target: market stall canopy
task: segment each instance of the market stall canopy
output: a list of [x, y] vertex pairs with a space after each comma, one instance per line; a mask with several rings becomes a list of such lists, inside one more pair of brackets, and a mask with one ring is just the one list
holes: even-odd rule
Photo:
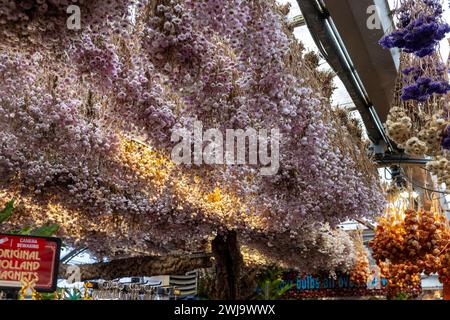
[[[357, 109], [360, 113], [370, 139], [376, 144], [384, 142], [393, 149], [391, 144], [384, 131], [382, 124], [386, 119], [390, 107], [392, 93], [397, 75], [399, 54], [383, 49], [378, 45], [378, 41], [391, 26], [392, 22], [388, 3], [384, 0], [368, 0], [354, 1], [348, 0], [334, 1], [298, 0], [301, 11], [318, 47], [327, 61], [341, 79], [349, 93]], [[370, 10], [377, 10], [380, 23], [380, 27], [367, 26], [372, 15]]]
[[[392, 20], [388, 3], [384, 0], [361, 0], [357, 1], [349, 0], [338, 1], [328, 0], [324, 0], [326, 7], [329, 11], [338, 31], [353, 62], [358, 74], [362, 81], [365, 89], [381, 121], [385, 123], [389, 111], [399, 63], [399, 52], [394, 50], [390, 51], [381, 47], [378, 42], [392, 25]], [[379, 25], [376, 21], [376, 15], [378, 11]]]

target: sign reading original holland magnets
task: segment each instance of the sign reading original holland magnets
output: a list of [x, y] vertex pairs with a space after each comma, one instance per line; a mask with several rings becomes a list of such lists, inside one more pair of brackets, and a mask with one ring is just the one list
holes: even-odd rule
[[35, 289], [44, 292], [52, 292], [56, 290], [61, 244], [61, 240], [57, 238], [50, 238], [4, 234], [0, 234], [0, 288], [20, 288], [22, 285], [21, 280], [36, 281]]

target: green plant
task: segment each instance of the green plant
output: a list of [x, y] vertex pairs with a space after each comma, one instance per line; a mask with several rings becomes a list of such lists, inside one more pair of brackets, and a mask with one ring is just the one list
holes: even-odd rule
[[410, 298], [411, 297], [407, 294], [402, 292], [398, 293], [393, 299], [394, 300], [409, 300]]
[[[57, 224], [47, 224], [40, 227], [31, 226], [27, 226], [19, 230], [9, 231], [7, 233], [19, 235], [26, 235], [42, 237], [49, 237], [54, 235], [58, 231], [60, 226]], [[10, 218], [14, 210], [15, 199], [14, 198], [7, 203], [5, 207], [0, 213], [0, 224], [4, 222]]]
[[0, 223], [2, 223], [8, 219], [11, 215], [13, 211], [15, 199], [13, 198], [12, 200], [8, 202], [4, 209], [0, 212]]
[[38, 300], [55, 300], [55, 293], [40, 293], [39, 296], [40, 299]]
[[65, 292], [64, 296], [64, 300], [82, 300], [82, 296], [81, 291], [75, 288], [74, 288], [70, 290], [66, 289]]
[[257, 281], [259, 293], [257, 297], [258, 300], [277, 300], [281, 298], [287, 291], [293, 288], [296, 284], [283, 284], [282, 275], [282, 270], [273, 266], [266, 271], [264, 276]]
[[55, 234], [59, 229], [59, 225], [55, 224], [49, 224], [36, 228], [31, 227], [27, 227], [19, 231], [18, 234], [23, 235], [27, 235], [43, 237], [49, 237]]

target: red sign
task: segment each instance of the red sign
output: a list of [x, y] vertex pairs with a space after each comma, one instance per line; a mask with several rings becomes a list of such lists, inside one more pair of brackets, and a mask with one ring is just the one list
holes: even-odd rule
[[40, 237], [0, 234], [0, 288], [22, 288], [21, 280], [26, 279], [30, 281], [36, 281], [35, 289], [39, 291], [46, 291], [51, 292], [56, 290], [56, 283], [57, 279], [61, 244], [61, 240], [56, 238], [44, 238]]

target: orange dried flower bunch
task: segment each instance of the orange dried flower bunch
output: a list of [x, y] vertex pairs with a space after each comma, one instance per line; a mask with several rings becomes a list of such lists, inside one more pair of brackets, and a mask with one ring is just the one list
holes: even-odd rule
[[422, 272], [428, 275], [432, 273], [438, 273], [442, 282], [448, 282], [450, 274], [450, 231], [447, 219], [444, 215], [431, 211], [417, 211], [409, 209], [403, 212], [393, 211], [379, 219], [374, 238], [369, 244], [373, 251], [373, 256], [382, 270], [382, 274], [388, 279], [388, 290], [395, 291], [405, 291], [420, 286], [420, 276]]
[[367, 256], [363, 257], [358, 254], [357, 263], [353, 270], [352, 270], [350, 275], [350, 279], [352, 283], [358, 286], [362, 286], [366, 285], [370, 275], [369, 261]]
[[381, 276], [387, 279], [387, 295], [392, 298], [401, 292], [407, 292], [411, 294], [416, 295], [420, 293], [421, 289], [421, 283], [420, 268], [412, 263], [411, 262], [405, 263], [395, 264], [384, 262], [380, 262]]
[[364, 286], [367, 284], [370, 274], [370, 268], [369, 263], [368, 252], [364, 245], [362, 235], [361, 233], [358, 233], [354, 241], [354, 245], [356, 253], [357, 258], [356, 259], [356, 265], [350, 273], [350, 279], [352, 283], [358, 286]]

